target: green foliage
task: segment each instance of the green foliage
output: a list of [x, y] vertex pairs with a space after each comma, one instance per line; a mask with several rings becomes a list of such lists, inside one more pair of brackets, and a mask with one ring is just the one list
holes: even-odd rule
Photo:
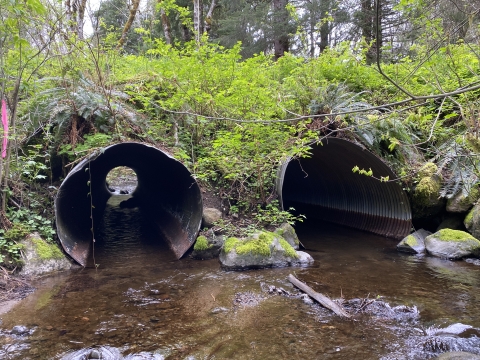
[[14, 224], [12, 228], [6, 231], [0, 228], [0, 262], [10, 267], [16, 266], [21, 264], [21, 250], [25, 247], [21, 244], [18, 244], [18, 242], [24, 239], [30, 232], [28, 228], [23, 224]]
[[52, 220], [38, 214], [32, 210], [27, 208], [15, 209], [10, 208], [8, 212], [8, 218], [13, 222], [14, 226], [19, 226], [24, 229], [28, 232], [38, 232], [42, 238], [49, 242], [53, 242], [53, 237], [56, 233], [52, 226]]

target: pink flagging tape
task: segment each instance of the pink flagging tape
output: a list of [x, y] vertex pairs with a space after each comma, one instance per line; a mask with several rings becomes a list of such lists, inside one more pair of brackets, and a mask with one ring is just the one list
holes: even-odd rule
[[2, 159], [6, 157], [8, 140], [8, 123], [7, 112], [6, 103], [5, 99], [2, 99], [2, 111], [1, 109], [2, 115], [3, 135], [2, 155]]

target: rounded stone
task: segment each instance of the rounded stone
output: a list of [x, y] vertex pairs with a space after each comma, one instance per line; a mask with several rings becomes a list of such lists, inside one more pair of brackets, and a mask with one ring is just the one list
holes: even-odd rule
[[204, 208], [203, 211], [203, 216], [202, 218], [204, 227], [212, 227], [216, 221], [218, 221], [222, 216], [222, 212], [219, 210], [215, 208]]

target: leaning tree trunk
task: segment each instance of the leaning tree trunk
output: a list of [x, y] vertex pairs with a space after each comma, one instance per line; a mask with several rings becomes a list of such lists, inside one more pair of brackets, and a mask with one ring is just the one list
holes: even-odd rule
[[281, 57], [289, 50], [288, 27], [288, 21], [289, 15], [286, 7], [288, 3], [288, 0], [273, 0], [274, 31], [274, 56], [276, 60]]
[[126, 41], [127, 35], [132, 25], [136, 15], [139, 6], [140, 0], [133, 0], [131, 8], [129, 17], [123, 29], [121, 37], [118, 42], [117, 49], [122, 48], [124, 45]]

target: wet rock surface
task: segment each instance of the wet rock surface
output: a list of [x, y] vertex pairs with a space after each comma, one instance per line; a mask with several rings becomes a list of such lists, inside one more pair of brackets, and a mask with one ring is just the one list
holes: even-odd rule
[[425, 251], [425, 238], [432, 233], [423, 229], [420, 229], [409, 235], [402, 240], [397, 246], [397, 250], [403, 252], [418, 254], [423, 254]]
[[478, 355], [471, 353], [459, 351], [455, 351], [453, 352], [449, 352], [442, 354], [435, 358], [435, 360], [480, 360], [480, 355]]

